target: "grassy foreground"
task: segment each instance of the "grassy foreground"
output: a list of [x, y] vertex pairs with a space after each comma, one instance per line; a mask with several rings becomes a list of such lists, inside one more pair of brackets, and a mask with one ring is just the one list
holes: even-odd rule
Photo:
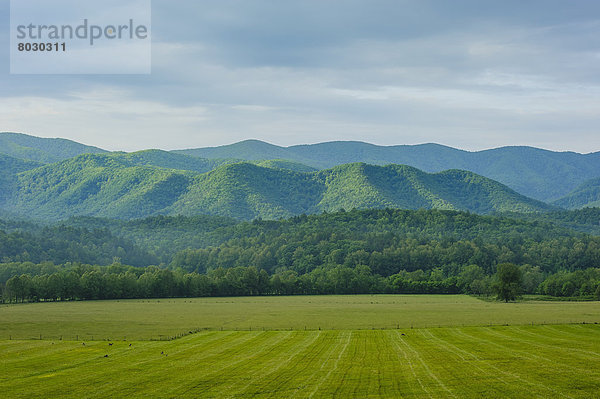
[[116, 342], [111, 346], [106, 342], [24, 341], [0, 341], [0, 393], [6, 398], [96, 398], [117, 397], [140, 398], [307, 398], [314, 397], [365, 398], [369, 397], [416, 398], [595, 398], [600, 390], [600, 327], [593, 325], [561, 325], [557, 326], [466, 327], [373, 331], [342, 330], [336, 331], [269, 331], [263, 332], [207, 331], [172, 341]]
[[[324, 297], [244, 298], [178, 300], [81, 302], [0, 306], [0, 334], [8, 335], [13, 339], [0, 339], [0, 397], [17, 398], [332, 398], [597, 398], [600, 391], [600, 324], [545, 324], [540, 323], [600, 322], [600, 302], [527, 302], [512, 304], [485, 302], [465, 296], [329, 296]], [[168, 341], [147, 340], [161, 336], [180, 335], [194, 328], [206, 328], [199, 332]]]
[[86, 340], [115, 339], [142, 340], [167, 338], [191, 331], [209, 330], [336, 330], [381, 329], [470, 326], [551, 324], [600, 322], [600, 302], [564, 302], [530, 301], [515, 303], [486, 302], [465, 295], [361, 295], [357, 296], [309, 296], [176, 299], [44, 303], [17, 305], [0, 305], [0, 339], [46, 339]]

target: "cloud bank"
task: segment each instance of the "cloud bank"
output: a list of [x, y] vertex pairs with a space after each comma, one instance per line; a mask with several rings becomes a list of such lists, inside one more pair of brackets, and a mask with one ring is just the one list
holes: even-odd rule
[[[555, 150], [600, 151], [600, 3], [594, 0], [554, 1], [402, 1], [312, 0], [296, 1], [238, 0], [211, 2], [153, 0], [152, 75], [22, 76], [8, 74], [8, 51], [2, 53], [3, 72], [0, 76], [0, 131], [18, 131], [46, 137], [64, 137], [113, 150], [134, 150], [152, 147], [168, 149], [226, 144], [251, 137], [285, 145], [335, 140], [360, 140], [384, 145], [434, 142], [471, 150], [508, 145], [531, 145]], [[0, 31], [0, 45], [8, 47], [8, 3], [0, 3], [0, 16], [5, 20]]]

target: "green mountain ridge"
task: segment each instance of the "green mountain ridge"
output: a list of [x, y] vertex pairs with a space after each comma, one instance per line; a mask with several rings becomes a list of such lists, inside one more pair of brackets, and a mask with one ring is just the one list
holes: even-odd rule
[[14, 190], [17, 179], [16, 176], [18, 173], [37, 168], [43, 164], [37, 162], [19, 159], [2, 154], [0, 154], [0, 207], [8, 198], [10, 192]]
[[[269, 168], [284, 169], [299, 172], [315, 172], [319, 169], [300, 163], [283, 159], [269, 159], [267, 160], [256, 160], [250, 162], [256, 165]], [[237, 162], [242, 162], [242, 160], [237, 160]]]
[[286, 159], [320, 169], [327, 169], [338, 165], [357, 162], [363, 162], [376, 165], [397, 164], [409, 165], [430, 173], [453, 169], [467, 170], [487, 177], [505, 184], [521, 194], [543, 201], [555, 200], [564, 196], [588, 179], [598, 177], [600, 173], [600, 152], [588, 154], [580, 154], [572, 152], [556, 152], [530, 147], [506, 147], [474, 152], [470, 152], [436, 144], [381, 146], [361, 142], [343, 141], [282, 147], [255, 140], [248, 140], [226, 146], [179, 150], [174, 152], [205, 158], [232, 158], [250, 160], [275, 158]]
[[[117, 178], [131, 181], [107, 196], [115, 199], [103, 212], [116, 217], [138, 217], [158, 213], [182, 212], [187, 215], [193, 209], [245, 218], [255, 215], [263, 217], [285, 217], [295, 214], [300, 209], [304, 212], [316, 212], [343, 207], [434, 207], [444, 209], [465, 209], [485, 213], [499, 211], [521, 211], [520, 200], [513, 201], [517, 209], [508, 209], [501, 199], [495, 203], [494, 195], [487, 195], [484, 190], [473, 196], [474, 183], [458, 189], [452, 184], [443, 190], [443, 178], [433, 179], [427, 175], [452, 170], [464, 170], [495, 180], [526, 196], [545, 201], [555, 201], [552, 205], [573, 208], [600, 205], [594, 187], [585, 187], [586, 182], [600, 175], [600, 153], [582, 154], [570, 152], [555, 152], [529, 147], [507, 147], [475, 152], [464, 151], [436, 144], [381, 146], [359, 142], [337, 142], [281, 147], [256, 140], [248, 140], [226, 146], [175, 151], [147, 150], [132, 153], [110, 152], [62, 139], [47, 139], [13, 133], [0, 133], [0, 205], [5, 213], [10, 211], [7, 201], [18, 191], [23, 196], [22, 186], [17, 187], [17, 175], [49, 163], [65, 161], [90, 153], [104, 156], [93, 161], [101, 168], [126, 169]], [[217, 189], [214, 179], [196, 176], [241, 162], [247, 162], [267, 169], [306, 173], [327, 172], [320, 178], [313, 177], [306, 185], [308, 191], [299, 195], [302, 188], [283, 188], [267, 193], [265, 187], [248, 188], [242, 176], [227, 189]], [[13, 204], [20, 214], [44, 203], [76, 207], [75, 214], [94, 214], [107, 205], [105, 200], [93, 204], [94, 190], [107, 189], [105, 181], [113, 171], [104, 176], [96, 176], [97, 181], [80, 175], [68, 184], [69, 190], [57, 188], [50, 190], [54, 195], [71, 196], [78, 186], [79, 194], [65, 203], [37, 192], [30, 194], [37, 199], [30, 204]], [[368, 176], [362, 176], [360, 170], [349, 168], [359, 175], [327, 171], [353, 163], [376, 165], [408, 165], [426, 173], [420, 174], [405, 168], [403, 180], [370, 168]], [[214, 192], [207, 197], [200, 195], [202, 189], [192, 189], [194, 184], [207, 184]], [[299, 204], [281, 203], [277, 198], [292, 195], [291, 189], [298, 198]], [[342, 179], [317, 189], [330, 172]], [[125, 210], [142, 197], [139, 210]], [[136, 189], [128, 196], [118, 194], [130, 186]], [[61, 179], [50, 179], [56, 184], [70, 178], [63, 173]], [[67, 211], [50, 211], [48, 206], [47, 213], [54, 217]], [[82, 194], [91, 198], [80, 204]], [[220, 190], [226, 195], [222, 199], [215, 193]], [[146, 181], [145, 189], [136, 182]], [[462, 178], [456, 174], [450, 181]], [[269, 181], [263, 179], [262, 185], [269, 185]], [[175, 193], [164, 193], [174, 187]], [[432, 184], [437, 188], [433, 191], [428, 187]], [[207, 198], [216, 202], [212, 206]]]
[[554, 202], [554, 205], [568, 209], [578, 209], [596, 207], [600, 207], [600, 178], [588, 180], [568, 195]]
[[432, 174], [404, 165], [375, 166], [362, 163], [354, 163], [316, 172], [302, 172], [247, 163], [225, 163], [205, 173], [200, 172], [215, 165], [183, 155], [153, 150], [136, 153], [86, 154], [67, 160], [18, 173], [11, 192], [7, 194], [4, 211], [44, 219], [56, 220], [76, 216], [92, 216], [129, 219], [157, 215], [216, 215], [247, 219], [259, 218], [274, 219], [301, 214], [357, 208], [453, 209], [484, 213], [511, 211], [520, 212], [538, 212], [550, 210], [551, 206], [523, 196], [501, 184], [470, 172], [453, 170]]
[[107, 151], [96, 147], [84, 145], [70, 140], [59, 138], [43, 138], [17, 133], [0, 132], [0, 154], [4, 154], [16, 158], [44, 163], [52, 163], [71, 158], [86, 153], [106, 153]]

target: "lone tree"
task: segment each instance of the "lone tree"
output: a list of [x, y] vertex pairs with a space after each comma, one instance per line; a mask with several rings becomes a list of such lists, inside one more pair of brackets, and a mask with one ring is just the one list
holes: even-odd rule
[[497, 276], [496, 287], [497, 299], [507, 302], [516, 300], [521, 294], [522, 277], [520, 269], [514, 263], [502, 263], [497, 266]]

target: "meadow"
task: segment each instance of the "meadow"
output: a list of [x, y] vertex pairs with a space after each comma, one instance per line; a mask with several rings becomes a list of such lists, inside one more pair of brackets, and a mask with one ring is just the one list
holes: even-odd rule
[[528, 301], [508, 304], [481, 301], [468, 296], [357, 296], [225, 298], [48, 303], [0, 306], [0, 396], [10, 398], [88, 397], [173, 398], [309, 398], [313, 397], [366, 398], [370, 397], [415, 398], [596, 398], [600, 389], [600, 324], [600, 302], [546, 302]]
[[333, 330], [383, 329], [470, 326], [588, 323], [600, 322], [600, 302], [561, 302], [532, 300], [508, 304], [494, 301], [485, 301], [466, 295], [332, 295], [328, 296], [286, 296], [216, 298], [52, 302], [11, 305], [0, 305], [0, 339], [37, 339], [41, 333], [43, 339], [84, 339], [93, 340], [116, 339], [135, 339], [140, 340], [165, 339], [192, 331], [207, 330]]

